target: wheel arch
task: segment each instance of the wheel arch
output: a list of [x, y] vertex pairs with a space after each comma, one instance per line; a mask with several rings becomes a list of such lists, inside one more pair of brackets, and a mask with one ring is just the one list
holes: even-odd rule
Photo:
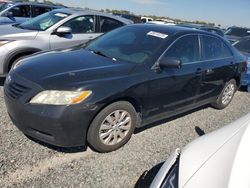
[[236, 82], [236, 84], [238, 88], [241, 86], [241, 76], [236, 76], [233, 78]]
[[129, 102], [135, 109], [138, 115], [138, 120], [137, 125], [138, 125], [141, 123], [142, 119], [142, 104], [141, 106], [139, 100], [133, 97], [132, 97], [126, 96], [128, 97], [123, 97], [117, 98], [113, 100], [111, 100], [106, 104], [101, 107], [95, 114], [92, 118], [87, 129], [86, 135], [88, 131], [91, 124], [95, 118], [103, 109], [112, 104], [116, 102], [122, 101]]
[[15, 60], [17, 60], [19, 58], [24, 56], [33, 54], [41, 51], [40, 49], [34, 48], [22, 48], [24, 49], [20, 49], [16, 50], [8, 55], [5, 60], [4, 67], [4, 73], [8, 73], [11, 67]]

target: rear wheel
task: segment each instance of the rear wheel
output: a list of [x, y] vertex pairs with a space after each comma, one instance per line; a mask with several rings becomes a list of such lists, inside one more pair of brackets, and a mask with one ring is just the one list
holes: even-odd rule
[[121, 102], [116, 102], [108, 106], [101, 111], [94, 119], [89, 128], [87, 138], [90, 147], [99, 152], [110, 152], [118, 149], [128, 142], [132, 135], [136, 126], [137, 120], [137, 113], [133, 106], [129, 102], [123, 101], [119, 101]]
[[232, 100], [235, 93], [237, 89], [237, 85], [235, 80], [233, 79], [228, 82], [227, 82], [220, 95], [216, 101], [216, 102], [212, 104], [212, 106], [218, 109], [223, 109], [229, 105]]

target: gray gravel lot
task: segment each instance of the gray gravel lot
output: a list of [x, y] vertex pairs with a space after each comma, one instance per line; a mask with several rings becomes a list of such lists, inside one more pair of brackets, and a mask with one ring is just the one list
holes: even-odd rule
[[[222, 111], [216, 110], [208, 106], [156, 124], [158, 126], [152, 126], [143, 131], [139, 130], [127, 145], [119, 150], [108, 154], [102, 154], [96, 153], [90, 150], [85, 151], [77, 150], [73, 152], [70, 150], [62, 151], [49, 148], [32, 141], [19, 132], [11, 122], [6, 111], [3, 98], [3, 90], [0, 86], [0, 187], [98, 187], [134, 187], [138, 179], [144, 171], [165, 160], [176, 147], [182, 148], [189, 142], [198, 137], [195, 129], [196, 125], [207, 133], [219, 128], [250, 112], [250, 94], [245, 92], [238, 92], [230, 106]], [[147, 187], [147, 181], [144, 186]]]

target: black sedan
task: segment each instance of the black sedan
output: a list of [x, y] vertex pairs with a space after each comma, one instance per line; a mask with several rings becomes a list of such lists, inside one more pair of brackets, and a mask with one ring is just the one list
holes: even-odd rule
[[231, 101], [241, 81], [242, 72], [244, 71], [245, 59], [240, 53], [221, 37], [208, 32], [173, 26], [137, 24], [123, 27], [106, 34], [84, 46], [58, 51], [54, 51], [38, 54], [20, 61], [15, 66], [6, 79], [4, 89], [6, 105], [10, 116], [15, 125], [25, 134], [47, 143], [64, 147], [87, 145], [100, 152], [109, 152], [119, 148], [128, 142], [135, 128], [178, 114], [209, 103], [219, 109], [225, 108]]

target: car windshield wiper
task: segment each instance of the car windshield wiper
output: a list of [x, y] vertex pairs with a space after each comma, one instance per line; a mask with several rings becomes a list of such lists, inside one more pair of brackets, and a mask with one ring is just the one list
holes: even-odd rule
[[102, 52], [100, 51], [90, 50], [91, 52], [104, 57], [109, 58], [115, 61], [116, 61], [116, 59], [108, 56]]

